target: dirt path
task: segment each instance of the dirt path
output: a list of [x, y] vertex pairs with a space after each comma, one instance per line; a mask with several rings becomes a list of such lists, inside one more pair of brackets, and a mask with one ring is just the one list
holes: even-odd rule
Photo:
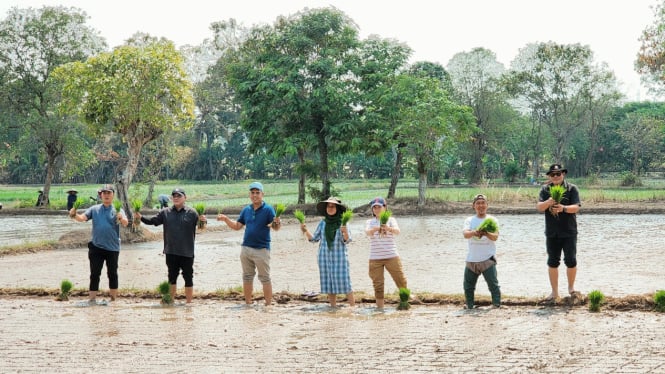
[[510, 307], [497, 310], [483, 309], [468, 312], [453, 306], [415, 306], [410, 311], [400, 312], [388, 307], [383, 314], [368, 306], [331, 310], [323, 305], [301, 303], [249, 308], [230, 302], [197, 300], [192, 306], [161, 307], [153, 300], [123, 299], [106, 306], [82, 306], [82, 299], [58, 303], [47, 298], [4, 298], [0, 299], [0, 371], [4, 373], [23, 372], [111, 373], [182, 372], [285, 372], [298, 373], [321, 372], [432, 372], [665, 373], [665, 315], [651, 312], [621, 312], [609, 311], [593, 314], [583, 309], [524, 307]]

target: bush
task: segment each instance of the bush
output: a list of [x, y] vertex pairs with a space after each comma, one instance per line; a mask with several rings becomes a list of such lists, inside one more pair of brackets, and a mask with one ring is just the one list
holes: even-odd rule
[[641, 179], [636, 175], [631, 172], [625, 172], [621, 174], [621, 180], [620, 185], [624, 187], [638, 187], [643, 185]]

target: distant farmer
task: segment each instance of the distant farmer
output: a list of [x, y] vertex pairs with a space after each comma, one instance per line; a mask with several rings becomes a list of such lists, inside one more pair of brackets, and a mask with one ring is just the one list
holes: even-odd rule
[[262, 284], [266, 307], [272, 303], [272, 286], [270, 274], [270, 246], [271, 240], [270, 229], [277, 231], [281, 228], [280, 218], [276, 216], [274, 208], [263, 201], [264, 194], [263, 185], [259, 182], [254, 182], [249, 185], [249, 196], [251, 203], [243, 208], [236, 222], [222, 213], [217, 216], [217, 221], [224, 221], [230, 229], [239, 230], [245, 228], [240, 257], [242, 269], [243, 291], [246, 304], [253, 304], [253, 278], [258, 271], [258, 278]]
[[49, 204], [49, 199], [46, 198], [42, 189], [41, 188], [38, 192], [39, 195], [38, 196], [37, 201], [35, 206], [38, 207], [44, 206]]
[[[496, 266], [497, 262], [496, 257], [496, 241], [499, 236], [498, 223], [494, 217], [487, 214], [488, 204], [484, 194], [479, 194], [474, 197], [472, 204], [476, 214], [466, 219], [464, 223], [463, 234], [464, 238], [468, 240], [468, 249], [465, 268], [463, 285], [467, 309], [471, 309], [475, 308], [474, 297], [478, 277], [482, 274], [487, 284], [491, 294], [492, 304], [496, 308], [500, 307], [501, 301], [501, 294], [497, 274]], [[485, 229], [482, 225], [486, 219], [493, 220], [494, 226], [496, 230]]]
[[169, 196], [165, 194], [160, 194], [158, 197], [159, 205], [160, 203], [160, 208], [165, 208], [169, 206]]
[[[558, 289], [558, 268], [560, 264], [562, 251], [564, 255], [564, 262], [567, 268], [568, 293], [573, 297], [580, 297], [579, 292], [575, 290], [574, 285], [577, 271], [576, 246], [578, 230], [577, 231], [576, 213], [580, 211], [581, 203], [578, 188], [573, 184], [564, 180], [568, 171], [559, 164], [552, 164], [546, 174], [550, 181], [541, 188], [537, 205], [537, 211], [545, 213], [545, 227], [548, 274], [551, 287], [551, 294], [542, 301], [548, 303], [555, 303], [559, 296]], [[563, 186], [563, 192], [558, 202], [555, 198], [555, 186]]]
[[[144, 223], [157, 226], [164, 224], [163, 237], [164, 247], [163, 252], [166, 258], [171, 299], [175, 300], [177, 285], [177, 278], [181, 272], [185, 283], [185, 294], [187, 303], [191, 303], [193, 296], [193, 272], [195, 235], [199, 216], [195, 210], [185, 205], [186, 199], [185, 190], [176, 187], [172, 192], [173, 206], [161, 209], [156, 216], [149, 218], [143, 217], [137, 212], [133, 213]], [[205, 216], [200, 216], [201, 220], [205, 222]]]
[[128, 223], [127, 216], [122, 208], [117, 212], [113, 205], [114, 193], [114, 186], [107, 184], [100, 188], [102, 203], [88, 208], [83, 214], [77, 214], [74, 208], [69, 211], [70, 216], [78, 222], [92, 221], [92, 238], [88, 245], [89, 250], [88, 255], [90, 266], [89, 302], [96, 305], [96, 296], [98, 292], [102, 268], [106, 262], [111, 302], [117, 298], [118, 290], [118, 262], [120, 247], [119, 225], [126, 227]]
[[71, 189], [66, 192], [68, 193], [67, 200], [67, 210], [71, 210], [73, 207], [77, 199], [77, 190], [73, 189]]

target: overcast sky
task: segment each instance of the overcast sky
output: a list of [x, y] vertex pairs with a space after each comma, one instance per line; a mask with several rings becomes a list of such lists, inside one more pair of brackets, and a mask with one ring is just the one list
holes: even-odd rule
[[101, 32], [110, 46], [120, 45], [135, 32], [140, 31], [172, 40], [179, 46], [186, 44], [195, 45], [212, 36], [209, 26], [212, 22], [233, 18], [246, 26], [273, 22], [280, 15], [289, 15], [305, 8], [333, 6], [350, 16], [359, 27], [361, 39], [373, 34], [405, 42], [414, 50], [413, 61], [428, 61], [437, 62], [445, 66], [454, 55], [478, 47], [484, 47], [496, 53], [498, 59], [507, 69], [521, 47], [535, 42], [577, 43], [590, 46], [597, 62], [606, 62], [621, 82], [621, 90], [632, 100], [649, 99], [647, 92], [634, 69], [634, 64], [640, 43], [638, 39], [645, 27], [653, 23], [654, 17], [652, 8], [661, 0], [444, 0], [410, 0], [406, 1], [388, 0], [207, 0], [158, 0], [0, 0], [0, 15], [4, 18], [8, 9], [15, 6], [22, 8], [49, 5], [73, 6], [84, 10], [90, 18], [89, 24]]

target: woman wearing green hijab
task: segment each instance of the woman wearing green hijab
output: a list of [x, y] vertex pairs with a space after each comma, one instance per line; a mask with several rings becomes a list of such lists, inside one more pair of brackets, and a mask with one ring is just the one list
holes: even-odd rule
[[317, 204], [317, 212], [324, 217], [318, 224], [314, 234], [310, 233], [303, 223], [303, 231], [310, 242], [319, 242], [318, 263], [320, 273], [321, 293], [326, 293], [331, 306], [336, 308], [336, 294], [346, 294], [349, 305], [353, 307], [355, 303], [350, 276], [347, 245], [351, 240], [348, 228], [341, 225], [341, 216], [347, 209], [338, 198], [331, 197]]

